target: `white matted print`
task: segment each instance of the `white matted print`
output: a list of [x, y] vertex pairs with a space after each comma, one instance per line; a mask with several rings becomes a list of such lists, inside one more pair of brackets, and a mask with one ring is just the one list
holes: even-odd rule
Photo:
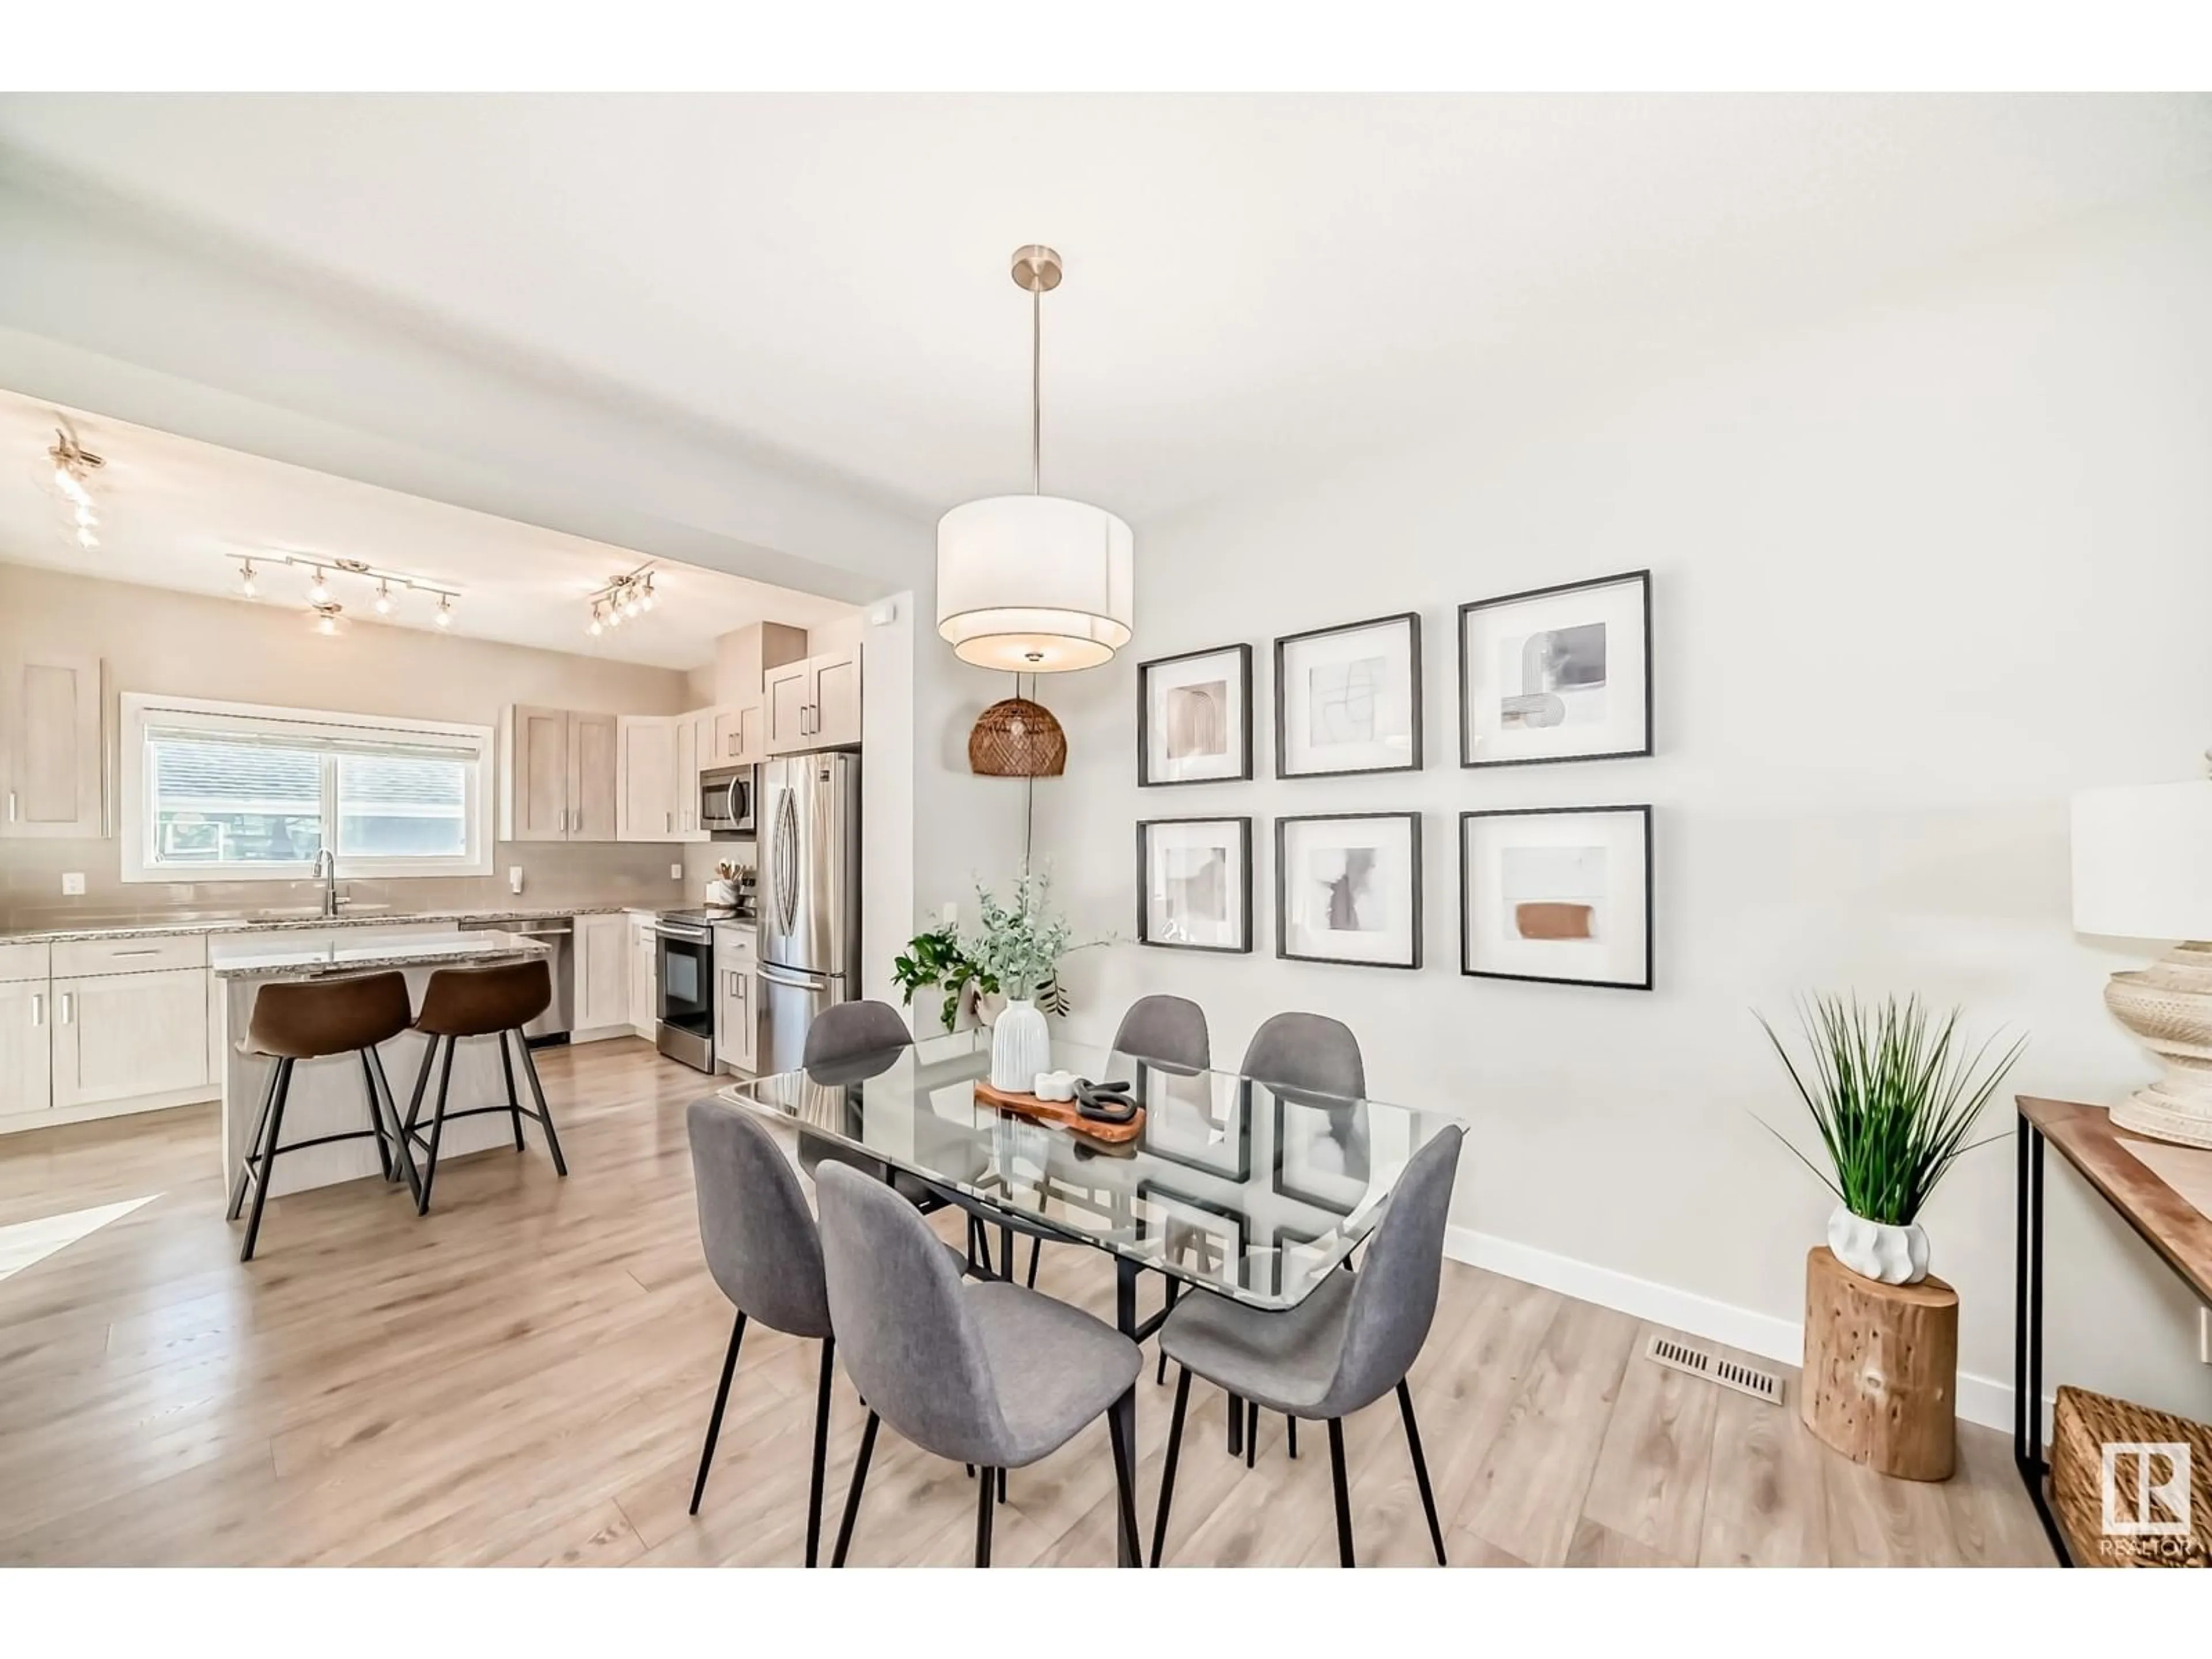
[[1460, 611], [1461, 761], [1467, 767], [1649, 755], [1651, 748], [1649, 572], [1635, 573], [1468, 604]]
[[1282, 777], [1419, 769], [1421, 763], [1419, 618], [1406, 614], [1280, 638], [1275, 641], [1276, 773]]
[[1421, 957], [1420, 819], [1419, 813], [1283, 817], [1276, 823], [1277, 954], [1283, 958], [1418, 969]]
[[1138, 823], [1139, 943], [1165, 947], [1242, 952], [1251, 950], [1249, 817], [1151, 820]]
[[1652, 983], [1650, 807], [1637, 806], [1465, 813], [1462, 817], [1462, 968], [1469, 975], [1601, 985], [1649, 990]]
[[1251, 647], [1239, 644], [1139, 665], [1139, 787], [1247, 779], [1252, 776], [1251, 731]]

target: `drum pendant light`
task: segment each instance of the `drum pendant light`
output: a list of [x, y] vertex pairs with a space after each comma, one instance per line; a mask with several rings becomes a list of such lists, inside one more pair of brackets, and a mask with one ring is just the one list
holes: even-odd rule
[[982, 667], [1031, 674], [1079, 670], [1102, 665], [1132, 638], [1133, 538], [1125, 520], [1094, 505], [1042, 492], [1041, 296], [1060, 285], [1063, 265], [1054, 249], [1034, 245], [1018, 249], [1012, 257], [1012, 277], [1032, 299], [1032, 492], [974, 500], [944, 514], [937, 528], [937, 606], [939, 631], [962, 660]]

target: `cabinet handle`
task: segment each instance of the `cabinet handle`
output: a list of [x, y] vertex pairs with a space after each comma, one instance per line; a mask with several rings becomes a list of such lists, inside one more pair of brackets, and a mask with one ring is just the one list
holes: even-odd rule
[[44, 994], [33, 994], [31, 997], [31, 1024], [34, 1029], [42, 1027], [45, 1022]]
[[73, 1013], [74, 994], [64, 993], [60, 994], [59, 1004], [59, 1024], [72, 1024]]
[[159, 948], [143, 948], [119, 951], [112, 953], [112, 959], [118, 960], [155, 956], [159, 954]]
[[665, 815], [665, 833], [673, 833], [674, 823], [672, 811]]
[[11, 789], [8, 795], [8, 819], [10, 823], [16, 822], [18, 816], [16, 791]]

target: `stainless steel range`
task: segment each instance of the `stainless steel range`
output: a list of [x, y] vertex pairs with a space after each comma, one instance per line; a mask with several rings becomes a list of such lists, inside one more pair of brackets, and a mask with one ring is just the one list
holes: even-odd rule
[[735, 908], [702, 908], [659, 913], [655, 920], [658, 977], [656, 1045], [660, 1054], [708, 1073], [715, 1071], [713, 994], [714, 984], [713, 924], [745, 918]]

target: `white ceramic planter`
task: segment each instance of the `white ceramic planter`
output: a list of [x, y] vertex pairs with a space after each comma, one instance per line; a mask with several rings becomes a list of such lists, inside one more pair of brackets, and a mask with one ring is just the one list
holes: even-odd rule
[[993, 1087], [1009, 1092], [1026, 1093], [1031, 1090], [1039, 1073], [1051, 1070], [1047, 1017], [1030, 1000], [1009, 1000], [993, 1026], [991, 1081]]
[[1929, 1244], [1925, 1232], [1917, 1223], [1900, 1226], [1867, 1220], [1838, 1204], [1827, 1220], [1827, 1243], [1837, 1259], [1853, 1272], [1881, 1283], [1897, 1285], [1917, 1283], [1927, 1276], [1929, 1262]]

